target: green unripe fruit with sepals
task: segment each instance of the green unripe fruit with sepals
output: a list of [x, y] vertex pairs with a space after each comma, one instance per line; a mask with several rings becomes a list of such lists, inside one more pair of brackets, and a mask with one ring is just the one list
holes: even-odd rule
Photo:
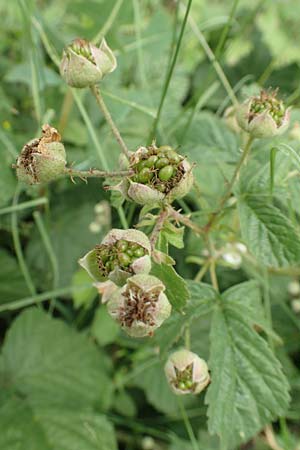
[[169, 162], [168, 158], [164, 157], [160, 158], [159, 158], [156, 163], [155, 166], [158, 169], [160, 169], [168, 165], [169, 163]]
[[126, 253], [121, 253], [118, 258], [121, 265], [121, 266], [128, 267], [130, 265], [131, 261], [131, 257]]
[[[143, 233], [138, 230], [131, 229], [127, 230], [112, 229], [103, 240], [102, 243], [86, 254], [79, 262], [84, 269], [93, 277], [95, 281], [105, 281], [109, 279], [118, 285], [123, 285], [130, 276], [137, 274], [148, 274], [151, 268], [151, 246], [148, 237]], [[134, 252], [138, 255], [137, 257]]]
[[141, 257], [145, 254], [144, 253], [143, 247], [142, 249], [141, 247], [134, 250], [134, 256], [137, 257]]
[[169, 150], [167, 153], [167, 157], [171, 163], [178, 164], [180, 162], [180, 158], [178, 154], [173, 150]]
[[150, 168], [154, 167], [156, 162], [157, 162], [158, 158], [158, 156], [157, 155], [153, 155], [149, 157], [147, 161], [146, 159], [146, 164], [145, 166]]
[[122, 252], [126, 251], [128, 247], [128, 242], [123, 240], [122, 240], [118, 242], [117, 245], [118, 250], [120, 250]]
[[139, 172], [138, 177], [138, 182], [143, 183], [143, 184], [146, 183], [151, 180], [151, 179], [153, 175], [150, 169], [146, 167], [145, 167]]
[[142, 205], [159, 203], [165, 199], [169, 203], [175, 199], [183, 197], [191, 189], [193, 182], [192, 168], [186, 159], [169, 146], [156, 147], [155, 143], [147, 147], [140, 147], [136, 152], [131, 154], [128, 168], [132, 169], [134, 174], [123, 180], [118, 185], [111, 188], [119, 191], [128, 199]]
[[166, 182], [170, 180], [173, 175], [174, 171], [174, 170], [173, 166], [169, 165], [165, 166], [166, 167], [161, 168], [158, 175], [160, 180], [164, 182]]

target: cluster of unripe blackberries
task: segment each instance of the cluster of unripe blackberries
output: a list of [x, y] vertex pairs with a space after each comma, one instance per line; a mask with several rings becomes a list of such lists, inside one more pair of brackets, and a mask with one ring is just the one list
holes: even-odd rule
[[284, 117], [285, 113], [285, 108], [283, 102], [276, 98], [276, 93], [270, 93], [262, 91], [259, 96], [253, 98], [250, 109], [250, 117], [253, 115], [264, 112], [268, 112], [274, 120], [278, 126], [280, 126]]
[[90, 61], [91, 63], [95, 64], [95, 59], [93, 56], [91, 51], [89, 42], [83, 39], [76, 39], [70, 45], [70, 49], [71, 49], [78, 55], [80, 55], [84, 57]]
[[96, 247], [96, 254], [98, 266], [102, 276], [107, 277], [114, 269], [118, 267], [125, 271], [132, 272], [131, 265], [139, 258], [145, 255], [146, 249], [140, 245], [134, 242], [130, 242], [123, 239], [118, 241], [111, 245], [107, 245], [101, 244]]
[[180, 164], [184, 158], [175, 151], [171, 147], [166, 145], [158, 148], [154, 146], [148, 147], [148, 151], [146, 155], [141, 154], [139, 161], [134, 163], [132, 167], [135, 173], [132, 177], [132, 181], [143, 184], [149, 185], [161, 192], [168, 193], [177, 182], [179, 181], [183, 174]]
[[252, 138], [267, 138], [282, 134], [286, 131], [289, 125], [289, 121], [290, 117], [289, 108], [285, 108], [283, 102], [277, 98], [277, 91], [261, 91], [260, 95], [251, 97], [236, 109], [236, 116], [238, 124], [241, 128], [250, 134]]

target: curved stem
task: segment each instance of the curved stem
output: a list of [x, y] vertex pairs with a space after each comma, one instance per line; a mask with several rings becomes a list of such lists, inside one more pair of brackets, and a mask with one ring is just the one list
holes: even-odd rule
[[113, 120], [111, 115], [106, 105], [99, 89], [96, 85], [92, 85], [94, 86], [90, 86], [91, 91], [95, 97], [98, 105], [103, 114], [111, 129], [111, 130], [115, 137], [121, 149], [125, 156], [129, 159], [130, 155], [129, 151], [116, 125]]

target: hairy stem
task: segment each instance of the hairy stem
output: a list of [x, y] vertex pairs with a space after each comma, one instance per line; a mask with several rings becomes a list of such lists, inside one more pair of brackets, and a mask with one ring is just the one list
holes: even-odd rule
[[218, 208], [212, 215], [212, 216], [204, 228], [207, 233], [209, 230], [213, 225], [222, 211], [225, 204], [230, 197], [232, 192], [233, 187], [239, 176], [240, 172], [241, 169], [250, 151], [252, 142], [253, 142], [253, 139], [250, 135], [244, 149], [244, 150], [240, 159], [236, 167], [233, 175], [229, 183], [225, 193], [221, 200]]
[[103, 178], [112, 177], [110, 178], [117, 177], [123, 177], [130, 176], [135, 172], [131, 170], [118, 171], [114, 171], [110, 172], [91, 168], [92, 169], [86, 170], [88, 171], [75, 170], [71, 168], [65, 168], [65, 173], [69, 175], [73, 178], [74, 177], [79, 177], [83, 179], [88, 178]]
[[194, 432], [187, 415], [185, 408], [181, 399], [182, 398], [177, 397], [179, 407], [182, 417], [185, 427], [191, 443], [193, 450], [200, 450], [200, 448], [196, 438]]
[[169, 209], [169, 216], [173, 218], [176, 221], [183, 224], [184, 225], [191, 229], [197, 234], [201, 234], [204, 232], [203, 228], [199, 226], [190, 220], [190, 218], [184, 215], [183, 215], [178, 211], [177, 211], [170, 206]]
[[94, 85], [90, 87], [91, 91], [95, 97], [98, 105], [103, 114], [111, 129], [121, 149], [125, 156], [129, 159], [130, 155], [129, 151], [116, 125], [113, 120], [109, 111], [106, 105], [99, 89], [96, 85]]
[[153, 250], [154, 252], [156, 243], [159, 237], [159, 235], [164, 225], [164, 223], [168, 216], [168, 210], [166, 209], [162, 209], [159, 215], [155, 225], [152, 231], [150, 238], [150, 241], [152, 252]]

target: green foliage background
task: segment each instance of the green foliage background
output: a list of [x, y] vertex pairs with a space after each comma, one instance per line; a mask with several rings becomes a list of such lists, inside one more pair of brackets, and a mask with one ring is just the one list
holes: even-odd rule
[[[118, 69], [102, 82], [102, 93], [131, 151], [149, 142], [168, 69], [177, 44], [187, 2], [148, 0], [0, 1], [1, 31], [0, 86], [0, 320], [1, 328], [0, 381], [0, 450], [80, 450], [149, 449], [190, 450], [243, 449], [264, 450], [272, 447], [262, 430], [271, 430], [279, 450], [299, 449], [300, 389], [300, 315], [294, 305], [300, 294], [292, 295], [287, 287], [300, 276], [299, 198], [300, 140], [299, 132], [300, 78], [300, 3], [296, 0], [262, 0], [250, 1], [193, 0], [190, 13], [156, 133], [157, 143], [172, 145], [194, 162], [197, 186], [186, 199], [175, 204], [201, 226], [207, 222], [208, 214], [215, 210], [238, 161], [245, 138], [233, 129], [223, 115], [235, 94], [240, 101], [264, 87], [278, 87], [287, 105], [293, 105], [290, 130], [282, 137], [254, 142], [251, 157], [241, 173], [230, 204], [210, 238], [218, 254], [217, 271], [221, 295], [212, 288], [209, 273], [199, 282], [199, 270], [205, 263], [206, 241], [186, 229], [183, 238], [165, 230], [178, 273], [188, 281], [186, 285], [177, 279], [176, 289], [171, 271], [160, 272], [170, 291], [174, 313], [152, 339], [134, 340], [125, 336], [108, 315], [89, 279], [78, 267], [77, 259], [100, 241], [111, 226], [134, 225], [140, 211], [128, 202], [109, 211], [110, 196], [97, 180], [72, 184], [68, 178], [44, 187], [18, 187], [12, 165], [24, 143], [39, 135], [42, 123], [50, 123], [61, 132], [69, 160], [80, 170], [96, 167], [114, 170], [118, 166], [119, 150], [89, 91], [69, 89], [60, 77], [56, 64], [65, 45], [78, 36], [91, 39], [105, 35], [118, 60]], [[164, 377], [163, 366], [170, 351], [184, 344], [184, 332], [189, 326], [191, 349], [209, 362], [212, 381], [207, 393], [178, 400], [171, 392]], [[248, 249], [237, 269], [221, 256], [236, 242], [243, 242]], [[98, 213], [94, 206], [100, 203], [109, 214]]]

